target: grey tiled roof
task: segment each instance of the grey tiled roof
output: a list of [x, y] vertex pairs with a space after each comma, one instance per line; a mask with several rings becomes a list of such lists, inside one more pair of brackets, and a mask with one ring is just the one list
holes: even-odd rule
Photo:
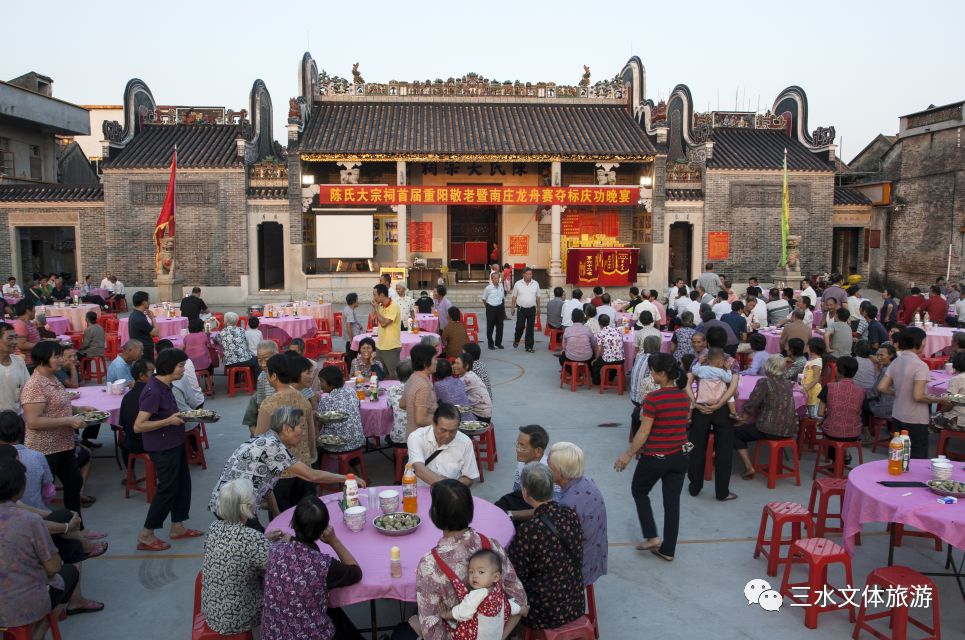
[[174, 145], [178, 147], [178, 168], [226, 168], [242, 166], [244, 160], [237, 155], [236, 138], [242, 135], [242, 126], [230, 124], [206, 124], [172, 125], [148, 124], [119, 152], [112, 151], [112, 156], [105, 168], [162, 168], [170, 166]]
[[6, 186], [0, 185], [0, 202], [96, 202], [103, 201], [104, 197], [103, 186], [99, 184], [93, 185], [64, 185], [41, 184], [37, 185], [12, 185]]
[[712, 159], [708, 160], [707, 167], [713, 169], [745, 169], [780, 170], [783, 166], [784, 150], [787, 149], [788, 167], [789, 171], [833, 171], [835, 167], [810, 151], [801, 143], [789, 137], [780, 130], [727, 128], [715, 128], [711, 136], [714, 143]]

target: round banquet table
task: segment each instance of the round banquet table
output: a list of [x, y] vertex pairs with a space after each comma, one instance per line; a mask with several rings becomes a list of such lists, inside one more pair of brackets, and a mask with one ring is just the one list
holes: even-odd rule
[[951, 374], [947, 373], [943, 370], [930, 370], [930, 382], [927, 387], [927, 391], [930, 395], [937, 396], [948, 394], [948, 386], [950, 381], [956, 374]]
[[420, 331], [435, 333], [439, 333], [439, 317], [432, 314], [428, 314], [416, 313], [415, 316], [416, 323], [418, 324]]
[[72, 330], [70, 321], [67, 317], [61, 316], [45, 317], [46, 326], [49, 330], [58, 335], [65, 334]]
[[334, 315], [331, 303], [309, 303], [302, 305], [294, 305], [294, 309], [299, 316], [304, 316], [316, 319], [327, 319], [330, 329], [334, 329]]
[[[636, 357], [637, 350], [634, 342], [635, 330], [632, 330], [628, 333], [623, 333], [624, 361], [624, 365], [627, 372], [631, 370]], [[673, 332], [662, 332], [661, 352], [666, 353], [670, 353], [670, 348]]]
[[[388, 393], [381, 394], [375, 402], [368, 399], [360, 401], [360, 413], [362, 421], [363, 432], [366, 437], [376, 437], [387, 436], [391, 433], [393, 424], [393, 410], [388, 401]], [[384, 380], [379, 382], [380, 388], [386, 389], [402, 384], [396, 380]], [[355, 389], [355, 380], [348, 380], [345, 385]]]
[[[397, 537], [385, 536], [377, 532], [372, 524], [374, 517], [371, 511], [367, 513], [367, 524], [361, 532], [350, 532], [345, 525], [338, 504], [342, 494], [331, 494], [321, 498], [328, 508], [332, 525], [338, 537], [358, 561], [363, 575], [361, 582], [351, 586], [332, 590], [329, 594], [330, 606], [340, 607], [381, 598], [412, 602], [416, 600], [416, 568], [422, 557], [433, 549], [442, 536], [442, 532], [433, 525], [428, 515], [431, 500], [428, 487], [419, 487], [418, 492], [418, 514], [423, 522], [413, 534]], [[476, 530], [497, 541], [505, 548], [514, 535], [514, 527], [503, 510], [480, 498], [474, 497], [474, 516], [471, 526]], [[280, 514], [268, 524], [265, 531], [278, 530], [293, 535], [290, 523], [294, 511], [293, 507]], [[392, 578], [390, 574], [390, 548], [397, 545], [401, 550], [402, 578]], [[318, 547], [327, 554], [337, 557], [328, 545], [318, 541]], [[389, 488], [401, 492], [401, 486], [375, 487], [377, 493]], [[363, 488], [360, 492], [364, 506], [367, 492]]]
[[102, 311], [98, 305], [92, 304], [80, 304], [76, 306], [70, 306], [58, 307], [51, 305], [44, 306], [45, 315], [48, 319], [52, 317], [66, 317], [70, 323], [72, 331], [83, 332], [86, 326], [86, 313], [93, 310], [99, 318]]
[[[878, 481], [915, 481], [924, 482], [931, 479], [930, 459], [911, 459], [909, 471], [899, 476], [890, 476], [887, 471], [887, 460], [880, 460], [860, 465], [849, 473], [842, 509], [844, 545], [849, 554], [854, 555], [855, 537], [860, 532], [863, 523], [870, 522], [900, 523], [934, 534], [953, 547], [965, 550], [965, 499], [953, 505], [938, 504], [938, 496], [925, 487], [887, 487], [880, 485]], [[965, 483], [965, 471], [960, 463], [955, 463], [951, 479]]]
[[8, 304], [13, 305], [17, 304], [22, 298], [23, 297], [5, 296], [7, 295], [3, 296], [4, 299]]
[[[412, 348], [416, 345], [419, 344], [423, 337], [428, 336], [435, 336], [438, 340], [439, 336], [437, 333], [420, 331], [417, 335], [407, 331], [401, 332], [401, 339], [402, 345], [400, 359], [408, 358]], [[377, 340], [377, 334], [373, 332], [369, 332], [357, 335], [352, 339], [351, 348], [354, 351], [358, 351], [358, 347], [360, 342], [363, 338], [368, 337]], [[441, 352], [441, 340], [437, 346], [437, 354]]]
[[926, 337], [922, 354], [927, 357], [941, 351], [947, 347], [951, 346], [953, 334], [959, 329], [948, 327], [933, 327], [926, 329]]
[[274, 338], [280, 339], [284, 342], [288, 342], [293, 338], [300, 338], [315, 335], [317, 328], [314, 317], [306, 316], [288, 316], [284, 317], [259, 318], [259, 327], [267, 339]]
[[110, 424], [116, 425], [120, 426], [119, 415], [119, 411], [124, 395], [116, 395], [107, 393], [103, 384], [96, 386], [87, 386], [72, 390], [80, 393], [79, 397], [71, 402], [72, 406], [91, 406], [98, 410], [107, 411], [111, 413], [109, 420]]
[[[157, 318], [156, 316], [155, 320], [157, 324], [158, 332], [158, 337], [162, 339], [166, 338], [171, 339], [180, 337], [182, 330], [187, 330], [188, 326], [188, 318], [184, 317], [164, 318]], [[123, 346], [129, 339], [128, 318], [123, 318], [119, 320], [118, 331], [119, 346]]]

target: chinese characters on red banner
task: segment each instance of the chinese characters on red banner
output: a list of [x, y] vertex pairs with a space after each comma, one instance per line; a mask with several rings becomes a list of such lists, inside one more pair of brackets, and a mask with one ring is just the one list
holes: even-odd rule
[[409, 221], [408, 228], [409, 250], [411, 253], [432, 252], [432, 222], [421, 222]]
[[529, 235], [509, 235], [509, 255], [514, 256], [529, 256]]
[[471, 186], [427, 187], [417, 186], [319, 185], [319, 204], [377, 205], [382, 204], [395, 205], [399, 204], [418, 205], [434, 204], [453, 205], [465, 204], [572, 205], [597, 205], [636, 206], [639, 196], [639, 187], [503, 187]]
[[634, 281], [636, 277], [639, 248], [585, 248], [573, 247], [567, 253], [567, 266], [566, 271], [567, 283], [578, 285], [594, 285], [612, 286], [625, 285]]
[[707, 260], [727, 260], [729, 256], [729, 232], [708, 232], [708, 239]]

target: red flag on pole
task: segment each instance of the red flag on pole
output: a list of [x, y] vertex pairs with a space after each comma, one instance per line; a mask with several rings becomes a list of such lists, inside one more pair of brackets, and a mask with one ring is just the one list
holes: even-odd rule
[[159, 256], [161, 248], [162, 238], [166, 235], [169, 237], [174, 237], [175, 229], [175, 212], [176, 178], [177, 151], [175, 146], [172, 158], [169, 182], [165, 198], [155, 226], [154, 237], [156, 248], [156, 272], [159, 271]]

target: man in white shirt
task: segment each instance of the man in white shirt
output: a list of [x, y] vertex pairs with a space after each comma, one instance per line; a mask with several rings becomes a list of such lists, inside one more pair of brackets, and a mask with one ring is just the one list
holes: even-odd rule
[[2, 293], [4, 296], [15, 297], [22, 297], [23, 293], [21, 287], [16, 282], [16, 278], [11, 276], [8, 280], [7, 284], [4, 284], [2, 288]]
[[960, 327], [965, 327], [965, 298], [961, 298], [954, 304], [955, 313], [957, 317]]
[[25, 364], [23, 357], [15, 354], [18, 344], [18, 339], [14, 326], [0, 321], [0, 411], [13, 411], [20, 414], [20, 393], [30, 376]]
[[700, 293], [696, 290], [691, 290], [690, 297], [685, 310], [693, 314], [694, 319], [698, 319], [700, 316], [700, 308], [701, 304], [700, 297]]
[[109, 292], [113, 292], [114, 286], [111, 280], [113, 276], [111, 272], [107, 271], [105, 275], [100, 284], [100, 288], [108, 290]]
[[562, 310], [562, 325], [564, 329], [567, 327], [572, 326], [572, 312], [575, 310], [582, 310], [583, 306], [582, 298], [583, 294], [582, 290], [577, 288], [572, 291], [571, 298], [565, 301]]
[[490, 282], [486, 287], [481, 297], [486, 311], [487, 335], [488, 349], [503, 349], [502, 343], [505, 318], [505, 293], [500, 280], [501, 274], [497, 271], [490, 273]]
[[645, 311], [649, 311], [652, 317], [658, 321], [660, 317], [659, 309], [657, 307], [650, 299], [650, 292], [645, 290], [646, 291], [641, 292], [641, 301], [636, 304], [633, 310], [635, 315], [638, 317]]
[[473, 445], [470, 438], [459, 431], [460, 417], [458, 411], [452, 404], [440, 403], [433, 416], [433, 425], [419, 428], [410, 433], [407, 440], [408, 455], [414, 471], [421, 484], [430, 485], [444, 479], [455, 479], [469, 488], [479, 476]]
[[248, 327], [244, 333], [249, 350], [252, 353], [256, 353], [258, 349], [258, 345], [264, 340], [263, 332], [259, 329], [260, 321], [257, 316], [251, 316], [248, 321]]
[[818, 297], [815, 291], [808, 281], [805, 280], [801, 283], [806, 285], [801, 291], [801, 296], [806, 296], [809, 298], [810, 304], [815, 304], [818, 299]]
[[745, 302], [745, 314], [749, 322], [755, 324], [759, 327], [767, 326], [767, 312], [766, 305], [757, 298], [753, 296], [749, 296]]
[[718, 293], [715, 299], [715, 303], [711, 305], [717, 319], [720, 320], [724, 314], [731, 312], [731, 304], [728, 300], [728, 295], [726, 291], [722, 290], [718, 292]]
[[534, 335], [535, 319], [540, 313], [539, 305], [540, 297], [540, 291], [539, 284], [533, 280], [532, 269], [526, 268], [523, 273], [523, 278], [515, 283], [512, 292], [512, 315], [516, 315], [518, 308], [519, 314], [516, 318], [516, 323], [513, 346], [517, 348], [525, 330], [525, 350], [530, 353], [534, 353]]
[[791, 308], [787, 301], [780, 297], [780, 292], [776, 287], [769, 290], [769, 300], [765, 307], [768, 326], [777, 326], [781, 321], [786, 319], [791, 312]]
[[692, 288], [686, 285], [683, 278], [677, 278], [674, 282], [674, 284], [668, 288], [667, 296], [668, 304], [673, 304], [673, 301], [678, 297], [678, 288], [683, 287], [688, 296]]
[[597, 319], [605, 315], [610, 317], [610, 326], [616, 326], [617, 312], [611, 305], [612, 298], [609, 293], [602, 293], [601, 298], [603, 304], [597, 308]]

